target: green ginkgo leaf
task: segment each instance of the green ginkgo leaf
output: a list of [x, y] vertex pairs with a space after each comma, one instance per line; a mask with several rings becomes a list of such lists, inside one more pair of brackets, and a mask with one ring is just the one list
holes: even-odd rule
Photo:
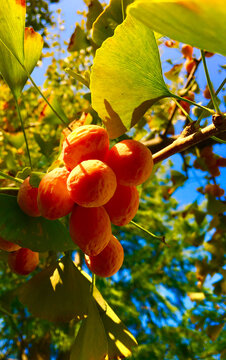
[[[24, 60], [24, 29], [25, 25], [26, 5], [26, 0], [6, 0], [2, 1], [1, 0], [0, 13], [0, 59], [2, 55], [2, 49], [5, 49], [5, 45], [23, 64]], [[1, 67], [0, 70], [1, 73]]]
[[65, 256], [39, 273], [34, 276], [27, 282], [22, 285], [18, 290], [19, 299], [24, 306], [26, 306], [33, 315], [43, 319], [56, 322], [61, 321], [70, 321], [71, 319], [80, 320], [88, 314], [88, 303], [90, 299], [90, 290], [89, 285], [72, 261], [69, 256]]
[[225, 40], [226, 26], [226, 11], [225, 0], [141, 0], [136, 0], [128, 9], [128, 13], [141, 21], [155, 31], [168, 36], [173, 39], [210, 51], [226, 55], [226, 44]]
[[71, 239], [67, 228], [58, 220], [48, 220], [42, 217], [31, 217], [25, 214], [18, 206], [16, 197], [2, 194], [0, 194], [0, 233], [2, 237], [23, 247], [29, 248], [34, 251], [47, 251], [51, 250], [56, 251], [74, 250], [75, 246]]
[[[20, 95], [22, 90], [28, 79], [28, 75], [23, 68], [16, 58], [0, 43], [0, 72], [10, 88], [14, 95], [18, 98]], [[24, 39], [24, 45], [23, 43], [24, 51], [24, 60], [22, 64], [25, 67], [30, 75], [40, 58], [43, 46], [43, 40], [40, 34], [36, 33], [32, 28], [25, 28]]]
[[90, 44], [89, 40], [87, 39], [85, 31], [77, 23], [75, 30], [70, 39], [70, 42], [68, 47], [68, 51], [71, 52], [78, 51], [86, 48], [91, 45]]
[[145, 25], [130, 15], [128, 15], [125, 21], [117, 27], [113, 36], [107, 39], [97, 51], [91, 73], [90, 84], [92, 99], [92, 105], [104, 123], [111, 138], [115, 138], [123, 134], [129, 129], [134, 126], [152, 104], [160, 99], [171, 95], [165, 84], [163, 79], [157, 43], [153, 32]]
[[125, 12], [127, 6], [133, 2], [135, 0], [124, 0], [123, 3], [124, 8], [122, 11], [122, 1], [120, 0], [110, 0], [110, 3], [98, 17], [94, 23], [93, 26], [93, 35], [92, 33], [93, 41], [99, 46], [101, 46], [102, 42], [106, 39], [114, 34], [114, 31], [117, 26], [123, 22], [123, 11]]
[[104, 360], [108, 352], [108, 344], [106, 335], [104, 327], [98, 310], [95, 301], [90, 297], [89, 305], [88, 314], [87, 318], [83, 320], [76, 338], [71, 350], [70, 360]]

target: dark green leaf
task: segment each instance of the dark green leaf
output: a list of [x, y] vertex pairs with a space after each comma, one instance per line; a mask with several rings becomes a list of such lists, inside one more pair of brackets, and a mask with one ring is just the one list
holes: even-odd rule
[[74, 249], [75, 246], [70, 237], [68, 231], [59, 220], [48, 220], [41, 217], [31, 217], [22, 212], [17, 203], [16, 197], [2, 194], [0, 194], [0, 233], [2, 237], [23, 247], [29, 248], [34, 251], [46, 251], [50, 250], [59, 251], [64, 251]]
[[81, 273], [77, 268], [69, 257], [65, 256], [36, 275], [31, 279], [20, 287], [18, 291], [20, 301], [23, 303], [34, 316], [51, 321], [68, 321], [72, 319], [80, 320], [88, 313], [89, 285], [85, 280]]

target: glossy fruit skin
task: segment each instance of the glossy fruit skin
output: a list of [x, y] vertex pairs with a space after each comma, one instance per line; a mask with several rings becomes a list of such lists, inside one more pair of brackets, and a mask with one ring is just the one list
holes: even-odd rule
[[111, 225], [109, 217], [104, 207], [97, 207], [87, 208], [75, 205], [70, 218], [69, 229], [72, 240], [85, 254], [94, 256], [99, 254], [104, 248], [110, 240], [111, 234]]
[[71, 197], [75, 203], [81, 206], [88, 207], [98, 207], [103, 205], [107, 203], [113, 195], [115, 191], [117, 184], [116, 177], [112, 169], [108, 165], [103, 162], [99, 160], [87, 160], [82, 162], [73, 169], [70, 174], [67, 180], [67, 187]]
[[93, 273], [101, 277], [109, 277], [115, 274], [121, 267], [123, 263], [124, 257], [124, 251], [122, 246], [118, 240], [112, 235], [110, 240], [108, 244], [99, 255], [95, 256], [85, 256], [85, 260], [88, 267]]
[[112, 198], [108, 202], [105, 206], [104, 206], [110, 218], [111, 222], [115, 225], [119, 226], [123, 226], [129, 223], [133, 219], [137, 212], [139, 205], [139, 194], [137, 188], [134, 186], [128, 186], [118, 185], [114, 194]]
[[37, 202], [38, 188], [35, 188], [30, 185], [29, 181], [30, 177], [27, 177], [21, 185], [17, 196], [17, 202], [22, 211], [28, 215], [33, 217], [37, 217], [41, 215], [38, 206]]
[[5, 240], [1, 237], [0, 238], [0, 249], [6, 251], [10, 252], [15, 251], [21, 248], [20, 246], [16, 244]]
[[190, 59], [188, 58], [185, 62], [185, 63], [184, 65], [186, 70], [188, 74], [190, 74], [193, 68], [196, 64], [196, 63], [195, 59]]
[[187, 58], [192, 58], [193, 52], [193, 47], [190, 45], [186, 44], [185, 43], [182, 47], [181, 51], [184, 57]]
[[116, 173], [117, 183], [126, 186], [136, 186], [146, 181], [149, 177], [152, 171], [153, 167], [153, 162], [152, 155], [149, 149], [144, 145], [137, 141], [133, 140], [124, 140], [114, 145], [108, 153], [106, 160], [106, 162], [112, 169]]
[[62, 149], [63, 156], [63, 160], [67, 169], [71, 170], [77, 165], [81, 162], [86, 160], [93, 159], [104, 160], [109, 148], [109, 140], [107, 132], [104, 128], [96, 125], [85, 125], [79, 127], [67, 136], [63, 143], [63, 151]]
[[65, 216], [71, 212], [74, 204], [74, 202], [71, 198], [69, 193], [67, 189], [67, 179], [69, 175], [69, 171], [64, 167], [62, 168], [57, 168], [51, 171], [44, 176], [41, 181], [39, 185], [38, 192], [38, 207], [42, 216], [48, 219], [52, 220], [60, 218]]
[[11, 270], [16, 273], [20, 275], [27, 275], [33, 271], [34, 271], [37, 266], [39, 262], [39, 253], [31, 251], [30, 249], [25, 248], [21, 248], [15, 252], [11, 252], [8, 256], [8, 264]]

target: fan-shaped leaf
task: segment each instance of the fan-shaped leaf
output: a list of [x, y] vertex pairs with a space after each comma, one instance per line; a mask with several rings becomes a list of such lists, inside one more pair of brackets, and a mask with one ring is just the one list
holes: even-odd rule
[[136, 124], [136, 123], [153, 103], [160, 99], [171, 95], [164, 82], [162, 75], [161, 66], [158, 49], [155, 38], [154, 33], [145, 25], [131, 16], [127, 16], [126, 20], [120, 25], [116, 29], [113, 37], [107, 39], [97, 51], [91, 73], [90, 86], [92, 97], [92, 105], [104, 123], [111, 138], [115, 138], [121, 135]]
[[75, 246], [71, 239], [67, 230], [59, 220], [48, 220], [41, 217], [31, 217], [22, 212], [17, 203], [17, 200], [15, 196], [0, 194], [0, 234], [4, 239], [18, 244], [23, 247], [29, 248], [34, 251], [46, 251], [50, 250], [61, 251], [70, 250], [75, 248]]
[[90, 299], [88, 313], [88, 318], [84, 319], [79, 330], [78, 334], [72, 347], [70, 356], [70, 360], [104, 360], [108, 352], [108, 344], [106, 335], [105, 331], [99, 312], [95, 303], [92, 298]]
[[80, 272], [69, 257], [66, 256], [44, 270], [43, 270], [19, 288], [19, 299], [28, 309], [34, 316], [51, 321], [68, 321], [72, 319], [81, 320], [88, 312], [88, 303], [90, 294], [89, 286]]
[[[17, 60], [5, 47], [0, 45], [0, 71], [5, 80], [13, 93], [17, 98], [20, 94], [28, 78], [27, 73], [23, 69], [21, 65]], [[36, 65], [41, 55], [43, 44], [43, 40], [40, 34], [36, 33], [32, 28], [25, 28], [24, 47], [24, 54], [25, 58], [23, 64], [28, 72], [31, 73]]]
[[[101, 46], [102, 42], [109, 37], [111, 37], [114, 33], [114, 31], [117, 26], [123, 22], [122, 4], [122, 0], [110, 0], [110, 3], [98, 17], [94, 23], [93, 26], [93, 41], [99, 46]], [[126, 8], [126, 7], [134, 1], [135, 0], [125, 0], [123, 1], [124, 7], [124, 12]]]
[[[11, 52], [23, 63], [24, 61], [24, 29], [25, 25], [26, 5], [26, 0], [6, 0], [2, 1], [1, 0], [0, 13], [0, 59], [2, 54], [5, 50], [5, 44]], [[1, 67], [0, 70], [1, 73]]]
[[226, 33], [226, 8], [224, 0], [147, 0], [137, 0], [129, 8], [129, 13], [141, 21], [155, 31], [168, 36], [173, 39], [207, 50], [211, 52], [215, 52], [226, 55], [226, 46], [224, 34]]

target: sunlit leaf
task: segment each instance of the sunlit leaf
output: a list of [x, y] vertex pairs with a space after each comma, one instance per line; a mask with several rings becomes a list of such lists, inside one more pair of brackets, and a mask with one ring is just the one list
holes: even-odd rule
[[[122, 4], [122, 0], [110, 0], [109, 4], [96, 20], [93, 25], [93, 41], [99, 46], [101, 46], [102, 42], [109, 37], [111, 37], [114, 33], [115, 28], [120, 24], [123, 22]], [[124, 12], [126, 8], [126, 7], [134, 1], [135, 0], [125, 0], [123, 1], [124, 7]]]
[[226, 55], [226, 45], [224, 36], [222, 35], [226, 33], [226, 9], [224, 0], [218, 0], [214, 1], [210, 0], [138, 0], [129, 7], [129, 13], [141, 21], [152, 29], [175, 40], [212, 52], [214, 52]]
[[88, 312], [89, 287], [81, 273], [73, 263], [70, 258], [70, 257], [66, 256], [43, 270], [21, 286], [18, 291], [19, 295], [19, 299], [28, 309], [34, 316], [51, 321], [68, 321], [72, 319], [81, 320]]
[[201, 301], [205, 299], [205, 296], [203, 292], [189, 292], [188, 295], [191, 301]]
[[173, 66], [169, 71], [164, 73], [165, 77], [170, 80], [173, 81], [177, 81], [181, 70], [182, 70], [183, 64], [177, 64]]
[[[58, 116], [55, 114], [47, 103], [45, 103], [41, 112], [40, 116], [40, 120], [41, 120], [48, 124], [55, 125], [60, 124], [62, 123]], [[63, 109], [61, 104], [62, 100], [57, 96], [55, 94], [51, 94], [48, 100], [51, 105], [55, 110], [61, 117], [64, 121], [66, 123], [68, 123], [68, 119]]]
[[[23, 69], [15, 57], [5, 48], [0, 46], [0, 71], [3, 77], [7, 83], [13, 93], [17, 97], [19, 97], [22, 90], [27, 81], [28, 77], [27, 73]], [[31, 74], [39, 59], [40, 58], [43, 46], [43, 40], [40, 34], [36, 33], [32, 28], [25, 28], [24, 41], [24, 55], [25, 57], [23, 63], [29, 74]]]
[[108, 344], [106, 335], [105, 331], [99, 312], [95, 303], [92, 299], [90, 299], [88, 313], [88, 318], [84, 319], [82, 323], [74, 343], [72, 347], [70, 356], [70, 360], [100, 360], [105, 359], [108, 352]]
[[[24, 28], [25, 24], [26, 4], [26, 0], [6, 0], [2, 1], [1, 0], [0, 13], [0, 59], [5, 51], [4, 43], [12, 53], [23, 63], [24, 59]], [[0, 66], [0, 73], [2, 70]]]
[[126, 327], [114, 312], [108, 304], [106, 312], [101, 312], [101, 316], [107, 336], [108, 342], [108, 352], [109, 360], [119, 358], [127, 357], [131, 355], [131, 350], [134, 346], [138, 346], [136, 340]]
[[48, 220], [41, 217], [31, 217], [22, 212], [17, 203], [16, 197], [2, 194], [0, 194], [0, 232], [2, 237], [23, 247], [29, 248], [34, 251], [46, 251], [50, 250], [61, 251], [71, 250], [75, 248], [75, 246], [70, 237], [67, 229], [59, 220]]
[[4, 132], [4, 136], [5, 138], [8, 142], [10, 144], [17, 149], [21, 148], [24, 143], [24, 137], [23, 132], [13, 133], [10, 134], [6, 132]]
[[103, 9], [103, 7], [101, 3], [97, 0], [85, 0], [85, 1], [88, 6], [87, 20], [86, 25], [88, 30], [90, 30], [91, 29], [94, 22], [98, 16], [102, 13]]
[[75, 31], [74, 32], [71, 37], [70, 42], [68, 47], [68, 51], [71, 52], [78, 51], [86, 48], [91, 45], [90, 44], [89, 40], [87, 39], [85, 31], [79, 26], [81, 25], [76, 25]]
[[157, 44], [153, 32], [139, 21], [135, 19], [131, 16], [127, 16], [126, 20], [118, 26], [113, 37], [107, 39], [97, 51], [91, 73], [90, 86], [92, 97], [92, 105], [104, 123], [111, 138], [115, 138], [123, 134], [129, 129], [136, 124], [149, 107], [159, 99], [164, 97], [171, 96], [163, 80]]

